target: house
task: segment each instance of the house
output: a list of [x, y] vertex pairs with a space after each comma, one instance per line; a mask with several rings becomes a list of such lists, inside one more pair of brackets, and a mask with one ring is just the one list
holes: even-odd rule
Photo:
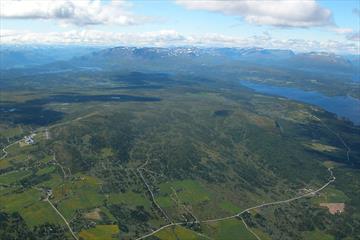
[[31, 136], [25, 136], [24, 139], [25, 143], [29, 145], [32, 144], [36, 143], [35, 142], [33, 139], [33, 138], [32, 134]]

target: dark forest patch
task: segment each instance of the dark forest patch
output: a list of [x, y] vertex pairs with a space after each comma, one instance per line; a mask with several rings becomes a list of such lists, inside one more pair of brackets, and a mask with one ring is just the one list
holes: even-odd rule
[[0, 107], [0, 121], [8, 121], [12, 122], [16, 124], [37, 125], [43, 126], [63, 119], [64, 113], [50, 109], [46, 109], [44, 105], [51, 103], [78, 103], [95, 101], [102, 102], [154, 102], [161, 101], [161, 99], [156, 97], [137, 96], [116, 94], [112, 95], [80, 95], [73, 94], [69, 95], [54, 95], [43, 98], [31, 100], [27, 101], [23, 103], [9, 104], [5, 104]]
[[213, 116], [218, 117], [226, 117], [232, 114], [234, 112], [230, 110], [218, 110], [214, 112], [213, 115]]
[[119, 89], [119, 90], [123, 89], [128, 90], [147, 89], [151, 90], [151, 89], [155, 90], [157, 89], [161, 89], [165, 87], [158, 85], [130, 85], [128, 86], [121, 86], [106, 88], [108, 89], [115, 90]]
[[139, 102], [154, 102], [162, 100], [160, 98], [152, 97], [136, 96], [128, 95], [114, 94], [112, 95], [55, 95], [44, 98], [32, 100], [31, 100], [26, 103], [37, 105], [42, 105], [50, 103], [75, 103], [95, 101], [106, 102], [112, 101], [113, 102], [128, 102], [132, 101]]

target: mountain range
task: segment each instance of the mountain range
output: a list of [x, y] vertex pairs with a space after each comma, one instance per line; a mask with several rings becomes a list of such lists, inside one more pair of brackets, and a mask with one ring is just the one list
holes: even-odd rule
[[296, 53], [291, 50], [271, 49], [258, 48], [254, 47], [250, 48], [211, 48], [189, 47], [171, 47], [167, 48], [153, 47], [114, 47], [110, 48], [91, 46], [31, 46], [11, 45], [9, 46], [2, 46], [0, 53], [0, 68], [4, 69], [24, 67], [30, 67], [62, 61], [68, 62], [69, 65], [77, 65], [91, 67], [99, 67], [99, 65], [113, 66], [126, 68], [133, 66], [134, 62], [138, 63], [154, 65], [165, 62], [172, 63], [176, 66], [180, 66], [184, 67], [189, 64], [212, 65], [221, 65], [225, 63], [236, 64], [240, 63], [245, 64], [252, 64], [294, 69], [314, 70], [318, 71], [348, 73], [359, 73], [359, 55], [338, 55], [331, 53], [321, 52]]

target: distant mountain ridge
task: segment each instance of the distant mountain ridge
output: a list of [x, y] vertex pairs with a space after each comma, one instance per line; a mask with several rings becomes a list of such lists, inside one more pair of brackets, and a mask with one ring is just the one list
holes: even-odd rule
[[269, 49], [254, 47], [243, 48], [229, 47], [196, 47], [192, 46], [188, 47], [127, 47], [123, 46], [108, 48], [103, 47], [67, 46], [43, 46], [25, 47], [21, 46], [2, 47], [0, 53], [0, 69], [7, 69], [17, 67], [29, 67], [47, 64], [53, 66], [57, 66], [101, 67], [132, 68], [138, 64], [155, 68], [166, 63], [168, 67], [177, 67], [182, 68], [193, 65], [202, 66], [212, 66], [228, 64], [234, 65], [238, 64], [242, 65], [246, 64], [295, 69], [302, 69], [314, 71], [348, 73], [359, 74], [360, 66], [359, 55], [342, 56], [331, 53], [323, 52], [296, 53], [291, 50], [275, 49]]
[[94, 51], [98, 51], [104, 47], [80, 46], [74, 46], [52, 45], [1, 45], [0, 54], [0, 69], [21, 68], [37, 66], [46, 64], [51, 63], [57, 61], [65, 61], [77, 56], [82, 55], [88, 54]]
[[158, 62], [168, 61], [170, 63], [176, 63], [180, 65], [193, 63], [202, 64], [220, 64], [228, 62], [240, 62], [272, 66], [278, 66], [287, 68], [302, 69], [308, 69], [322, 71], [350, 72], [354, 71], [357, 66], [345, 57], [331, 53], [318, 52], [300, 53], [295, 53], [290, 50], [255, 48], [213, 48], [183, 47], [163, 48], [157, 47], [116, 47], [105, 49], [79, 58], [84, 62], [94, 62], [101, 59], [101, 63], [107, 63], [116, 64], [116, 62], [124, 64], [134, 61], [151, 63], [149, 61]]
[[120, 54], [137, 56], [148, 57], [155, 57], [176, 56], [178, 57], [183, 56], [198, 57], [205, 56], [222, 57], [237, 58], [243, 56], [269, 56], [271, 55], [283, 58], [294, 56], [295, 54], [293, 51], [289, 50], [274, 49], [252, 48], [211, 48], [189, 47], [171, 47], [167, 48], [157, 47], [113, 47], [115, 48], [110, 48], [97, 52], [93, 53], [93, 55], [104, 54], [111, 54], [115, 53]]

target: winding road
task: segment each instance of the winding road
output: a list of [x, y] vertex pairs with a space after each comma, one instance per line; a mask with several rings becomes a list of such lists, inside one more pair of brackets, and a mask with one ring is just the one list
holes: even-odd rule
[[2, 149], [3, 154], [4, 152], [3, 156], [1, 156], [0, 160], [1, 160], [7, 157], [8, 153], [6, 150], [13, 145], [17, 144], [18, 143], [22, 140], [24, 139], [22, 138], [6, 146]]
[[148, 161], [148, 160], [138, 168], [136, 169], [145, 185], [151, 197], [151, 199], [154, 204], [158, 210], [159, 210], [166, 220], [168, 222], [172, 223], [172, 221], [171, 220], [167, 214], [160, 206], [157, 202], [153, 193], [150, 186], [149, 185], [146, 180], [141, 171], [142, 170], [147, 170], [143, 167], [147, 165]]
[[[241, 215], [252, 210], [261, 208], [269, 206], [278, 205], [288, 203], [307, 197], [312, 197], [316, 195], [316, 194], [324, 189], [337, 179], [335, 177], [332, 172], [331, 168], [327, 168], [330, 173], [330, 177], [328, 182], [327, 182], [319, 188], [317, 189], [302, 195], [291, 198], [285, 200], [269, 202], [270, 203], [265, 203], [250, 207], [236, 214], [229, 216], [225, 217], [206, 220], [199, 221], [195, 221], [192, 223], [199, 223], [197, 224], [205, 223], [209, 223], [227, 220], [235, 218], [241, 218]], [[144, 239], [153, 235], [162, 230], [172, 226], [176, 226], [185, 225], [189, 223], [187, 222], [176, 222], [178, 223], [173, 223], [166, 225], [165, 225], [154, 231], [136, 239], [137, 240], [139, 240]]]
[[[289, 203], [306, 197], [312, 197], [327, 187], [336, 180], [336, 178], [333, 173], [331, 168], [327, 168], [330, 173], [330, 177], [328, 181], [324, 185], [319, 188], [315, 190], [299, 196], [294, 197], [289, 199], [260, 204], [246, 209], [234, 215], [224, 217], [220, 218], [204, 220], [200, 221], [195, 221], [192, 223], [208, 223], [222, 221], [240, 217], [248, 231], [254, 235], [258, 240], [261, 240], [260, 237], [255, 234], [247, 225], [241, 215], [252, 210], [261, 208], [265, 207]], [[326, 128], [338, 138], [346, 149], [346, 156], [349, 163], [350, 161], [350, 154], [351, 150], [346, 143], [341, 137], [340, 135], [330, 128], [320, 119], [315, 116], [311, 115], [314, 119], [318, 121]], [[179, 222], [175, 223], [171, 223], [163, 226], [154, 231], [136, 239], [137, 240], [141, 240], [151, 236], [162, 230], [172, 226], [186, 225], [188, 222]]]
[[58, 210], [53, 204], [50, 200], [48, 194], [47, 197], [46, 196], [45, 201], [47, 201], [56, 212], [62, 219], [65, 223], [69, 230], [75, 240], [79, 240], [77, 236], [75, 234], [70, 226], [70, 225], [66, 219]]
[[[330, 173], [329, 180], [323, 185], [317, 189], [304, 194], [287, 199], [283, 200], [270, 202], [257, 205], [248, 208], [236, 214], [224, 217], [212, 219], [202, 220], [196, 220], [191, 223], [198, 223], [196, 224], [217, 222], [236, 218], [240, 218], [249, 232], [251, 232], [256, 238], [261, 240], [247, 225], [241, 215], [252, 210], [266, 207], [271, 206], [284, 204], [292, 202], [303, 198], [316, 196], [316, 194], [323, 190], [336, 180], [336, 179], [331, 168], [327, 168]], [[156, 200], [154, 195], [150, 187], [142, 173], [142, 170], [148, 171], [145, 167], [148, 162], [148, 160], [142, 165], [136, 169], [145, 185], [151, 197], [152, 201], [162, 214], [166, 220], [170, 223], [159, 228], [151, 232], [136, 239], [136, 240], [140, 240], [145, 239], [169, 227], [176, 226], [186, 225], [190, 222], [172, 222], [168, 215], [166, 213], [159, 205]], [[350, 152], [351, 150], [342, 138], [334, 131], [330, 128], [320, 119], [315, 116], [312, 117], [317, 120], [325, 127], [331, 132], [339, 139], [346, 149], [347, 160], [350, 162]], [[65, 218], [53, 204], [50, 200], [48, 194], [45, 200], [46, 200], [61, 218], [62, 218], [69, 230], [75, 240], [79, 240], [76, 235], [71, 228], [69, 223]], [[0, 161], [1, 160], [7, 157], [8, 153], [6, 150], [13, 145], [16, 144], [22, 140], [22, 138], [6, 146], [1, 150], [4, 154], [0, 157]], [[90, 114], [83, 117], [78, 118], [71, 121], [77, 121], [94, 114]], [[65, 124], [66, 123], [62, 123], [48, 127], [51, 128]], [[208, 237], [200, 233], [195, 232], [203, 237], [208, 238]], [[62, 169], [64, 173], [64, 179], [66, 176], [65, 171]], [[39, 129], [33, 132], [43, 131]]]

